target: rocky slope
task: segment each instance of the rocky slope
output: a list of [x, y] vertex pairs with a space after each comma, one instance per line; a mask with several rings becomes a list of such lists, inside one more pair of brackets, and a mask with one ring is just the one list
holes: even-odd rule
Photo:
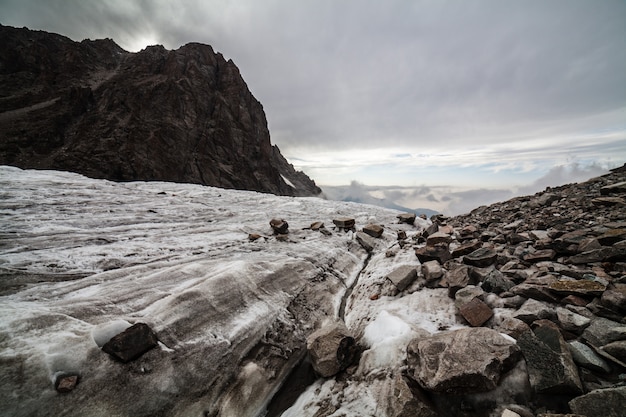
[[262, 105], [253, 97], [235, 65], [207, 45], [191, 43], [171, 52], [160, 46], [149, 47], [137, 53], [127, 53], [110, 39], [76, 42], [57, 34], [0, 26], [0, 163], [25, 168], [68, 170], [92, 177], [121, 181], [150, 180], [184, 182], [297, 196], [316, 195], [321, 192], [314, 182], [285, 161], [277, 148], [272, 145]]
[[574, 416], [622, 417], [626, 402], [626, 287], [626, 166], [605, 176], [480, 208], [463, 217], [422, 219], [378, 207], [308, 198], [297, 199], [193, 185], [166, 183], [118, 183], [88, 179], [75, 174], [0, 167], [0, 284], [0, 403], [6, 415], [233, 416], [372, 416], [545, 417], [574, 412]]

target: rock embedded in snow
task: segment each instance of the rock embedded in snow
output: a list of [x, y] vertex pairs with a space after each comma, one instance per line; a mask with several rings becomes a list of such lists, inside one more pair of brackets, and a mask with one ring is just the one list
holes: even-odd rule
[[354, 228], [355, 224], [355, 219], [353, 218], [345, 217], [341, 217], [339, 218], [333, 219], [333, 223], [334, 223], [336, 227], [346, 230], [346, 231], [351, 229]]
[[412, 225], [415, 223], [416, 218], [416, 214], [414, 213], [404, 213], [397, 215], [397, 217], [400, 223], [404, 223]]
[[375, 224], [369, 224], [363, 227], [363, 232], [375, 238], [379, 238], [382, 236], [384, 229], [382, 226]]
[[410, 342], [407, 348], [407, 362], [409, 369], [409, 375], [425, 389], [433, 392], [457, 395], [489, 391], [495, 389], [503, 374], [512, 368], [520, 358], [520, 351], [516, 344], [492, 329], [477, 327], [439, 333], [425, 339], [416, 339]]
[[75, 374], [62, 374], [57, 377], [55, 383], [55, 388], [58, 392], [63, 393], [68, 393], [75, 389], [79, 379], [79, 376]]
[[110, 355], [114, 358], [124, 363], [132, 361], [138, 358], [145, 353], [158, 345], [158, 340], [155, 334], [146, 323], [137, 323], [118, 334], [102, 346], [102, 350]]
[[395, 269], [386, 276], [386, 280], [387, 279], [392, 282], [399, 291], [403, 291], [414, 282], [417, 276], [416, 266], [412, 265], [402, 265]]
[[428, 261], [423, 263], [421, 267], [422, 274], [427, 281], [432, 281], [441, 278], [443, 275], [443, 270], [439, 262], [434, 260]]
[[316, 373], [323, 377], [330, 377], [340, 372], [353, 364], [356, 358], [358, 351], [355, 341], [343, 322], [334, 322], [334, 323], [326, 325], [314, 332], [307, 339], [307, 348], [311, 363]]
[[270, 221], [270, 225], [275, 235], [282, 235], [288, 233], [288, 226], [289, 228], [288, 222], [283, 219], [273, 219]]
[[355, 236], [358, 243], [368, 252], [372, 252], [376, 246], [376, 242], [373, 237], [372, 237], [368, 234], [361, 231], [358, 231]]

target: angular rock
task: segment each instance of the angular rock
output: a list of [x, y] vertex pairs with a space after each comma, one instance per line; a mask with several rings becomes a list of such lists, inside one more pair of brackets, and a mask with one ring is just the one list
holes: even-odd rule
[[528, 298], [536, 299], [536, 300], [554, 303], [558, 302], [558, 299], [546, 286], [542, 285], [527, 284], [519, 284], [511, 288], [510, 292], [515, 295], [519, 295]]
[[418, 384], [408, 378], [397, 375], [392, 379], [390, 392], [386, 393], [387, 405], [386, 416], [391, 417], [438, 417], [439, 415], [436, 411], [433, 404], [427, 397]]
[[410, 285], [414, 282], [417, 277], [416, 267], [411, 265], [402, 265], [394, 270], [385, 277], [392, 282], [396, 287], [399, 291], [403, 291]]
[[76, 386], [79, 380], [79, 376], [75, 374], [62, 374], [57, 377], [55, 383], [55, 388], [58, 392], [63, 393], [68, 393], [72, 391]]
[[603, 195], [608, 195], [616, 193], [626, 193], [626, 181], [622, 181], [620, 182], [601, 187], [600, 190], [600, 194]]
[[583, 279], [581, 280], [559, 280], [550, 284], [548, 288], [553, 291], [560, 294], [587, 296], [597, 296], [602, 294], [606, 289], [607, 286], [597, 281]]
[[463, 257], [463, 262], [467, 264], [478, 267], [486, 267], [494, 264], [497, 258], [497, 254], [494, 249], [488, 248], [480, 248], [469, 254]]
[[552, 249], [544, 249], [542, 250], [538, 250], [532, 253], [524, 255], [523, 259], [528, 262], [535, 263], [544, 261], [548, 261], [552, 260], [556, 258], [556, 252]]
[[427, 237], [427, 245], [430, 246], [434, 246], [440, 244], [448, 244], [452, 241], [452, 237], [448, 234], [438, 231], [438, 232], [431, 234]]
[[401, 241], [407, 239], [407, 235], [406, 231], [400, 230], [401, 231], [397, 231], [397, 239]]
[[570, 352], [574, 361], [580, 366], [595, 372], [608, 373], [611, 371], [611, 367], [588, 346], [578, 341], [573, 341], [568, 343], [569, 345]]
[[594, 390], [584, 395], [572, 399], [569, 403], [571, 410], [575, 413], [586, 416], [619, 417], [624, 417], [624, 410], [626, 406], [626, 386]]
[[597, 347], [605, 345], [618, 340], [620, 336], [618, 329], [623, 328], [623, 324], [604, 318], [592, 318], [591, 324], [583, 331], [582, 338], [586, 341]]
[[457, 395], [489, 391], [495, 388], [498, 384], [502, 375], [514, 366], [520, 357], [519, 350], [516, 344], [507, 339], [492, 329], [477, 327], [439, 333], [429, 338], [413, 339], [407, 347], [407, 362], [409, 370], [409, 376], [417, 382], [426, 390], [444, 394]]
[[534, 323], [534, 330], [523, 333], [517, 340], [519, 346], [526, 360], [531, 385], [537, 394], [581, 394], [583, 390], [576, 365], [574, 363], [567, 344], [563, 339], [557, 326], [547, 320], [539, 320]]
[[615, 284], [613, 289], [609, 289], [603, 292], [600, 301], [602, 305], [616, 312], [621, 313], [626, 313], [626, 284]]
[[486, 277], [482, 280], [482, 287], [485, 291], [490, 292], [497, 294], [500, 294], [511, 289], [515, 284], [513, 281], [506, 277], [499, 271], [496, 268], [488, 273]]
[[604, 248], [588, 251], [570, 257], [567, 261], [572, 264], [582, 264], [598, 262], [617, 262], [626, 259], [626, 248], [616, 247], [602, 247]]
[[422, 233], [425, 238], [439, 231], [439, 227], [438, 223], [434, 222], [426, 228]]
[[591, 319], [588, 318], [564, 308], [560, 307], [556, 307], [556, 312], [557, 318], [562, 329], [571, 332], [575, 334], [580, 335], [587, 326], [591, 323]]
[[621, 340], [613, 342], [603, 345], [601, 349], [615, 358], [625, 363], [626, 363], [626, 340]]
[[382, 236], [384, 229], [382, 226], [374, 224], [369, 224], [363, 227], [363, 232], [375, 238], [379, 238]]
[[316, 221], [310, 225], [310, 229], [316, 231], [317, 231], [325, 227], [323, 222], [320, 221]]
[[592, 204], [599, 206], [626, 206], [626, 201], [624, 198], [618, 197], [599, 197], [591, 200]]
[[466, 266], [462, 266], [451, 271], [447, 274], [446, 278], [448, 285], [448, 295], [450, 298], [454, 298], [457, 291], [465, 287], [470, 284], [474, 283], [470, 275], [470, 268]]
[[289, 225], [288, 225], [287, 221], [286, 221], [282, 219], [273, 219], [270, 221], [270, 225], [275, 235], [280, 235], [288, 233], [288, 229]]
[[609, 230], [602, 235], [597, 238], [598, 242], [603, 246], [611, 246], [618, 242], [626, 240], [626, 229], [622, 228], [615, 229]]
[[475, 297], [469, 302], [460, 307], [459, 311], [463, 317], [472, 327], [476, 327], [481, 326], [489, 320], [493, 316], [493, 312], [489, 306], [479, 299]]
[[255, 241], [263, 237], [262, 235], [254, 233], [250, 233], [248, 236], [248, 239], [251, 241]]
[[355, 218], [342, 217], [340, 218], [334, 219], [333, 222], [334, 223], [336, 227], [346, 229], [346, 230], [351, 229], [355, 226]]
[[433, 260], [423, 263], [421, 267], [422, 274], [427, 281], [432, 281], [441, 278], [443, 275], [443, 270], [439, 262]]
[[516, 318], [523, 321], [528, 324], [532, 323], [535, 321], [543, 319], [554, 319], [556, 314], [553, 308], [540, 301], [532, 299], [528, 299], [517, 312], [514, 313], [512, 317]]
[[158, 340], [155, 334], [147, 324], [143, 323], [137, 323], [112, 338], [102, 346], [102, 350], [121, 362], [126, 363], [135, 360], [148, 351], [158, 345]]
[[451, 259], [451, 254], [446, 246], [424, 246], [424, 247], [416, 249], [415, 253], [420, 262], [423, 263], [434, 260], [442, 264]]
[[473, 240], [468, 242], [464, 243], [457, 247], [452, 250], [452, 257], [454, 258], [466, 255], [479, 249], [482, 247], [482, 243], [478, 240]]
[[360, 232], [357, 232], [355, 236], [358, 243], [368, 252], [372, 252], [372, 251], [376, 245], [376, 242], [373, 237], [363, 232], [359, 231]]
[[454, 297], [454, 305], [460, 309], [464, 305], [468, 303], [474, 299], [474, 298], [478, 298], [482, 301], [484, 301], [485, 292], [483, 291], [481, 287], [473, 285], [468, 285], [468, 286], [457, 291]]
[[498, 326], [497, 330], [512, 337], [517, 340], [525, 331], [530, 331], [530, 327], [522, 321], [516, 318], [508, 317], [501, 322]]
[[358, 350], [354, 339], [351, 335], [343, 322], [336, 322], [323, 327], [312, 333], [307, 339], [307, 349], [312, 366], [316, 373], [323, 377], [330, 377], [340, 372], [353, 364], [357, 356]]
[[413, 225], [416, 219], [416, 217], [415, 213], [403, 213], [396, 216], [398, 219], [400, 223], [404, 223]]

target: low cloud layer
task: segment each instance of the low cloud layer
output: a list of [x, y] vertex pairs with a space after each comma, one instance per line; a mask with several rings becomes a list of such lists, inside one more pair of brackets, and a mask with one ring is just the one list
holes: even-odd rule
[[462, 187], [455, 185], [429, 186], [424, 185], [413, 187], [388, 186], [384, 187], [370, 186], [353, 181], [349, 186], [324, 187], [326, 197], [334, 200], [353, 201], [384, 206], [401, 210], [407, 209], [421, 211], [425, 208], [449, 215], [457, 215], [467, 213], [480, 206], [508, 200], [513, 197], [523, 195], [531, 195], [544, 190], [548, 187], [553, 187], [565, 184], [583, 182], [587, 180], [607, 173], [607, 168], [594, 164], [585, 166], [573, 161], [573, 163], [554, 167], [531, 184], [522, 187], [496, 188], [478, 187], [480, 188]]

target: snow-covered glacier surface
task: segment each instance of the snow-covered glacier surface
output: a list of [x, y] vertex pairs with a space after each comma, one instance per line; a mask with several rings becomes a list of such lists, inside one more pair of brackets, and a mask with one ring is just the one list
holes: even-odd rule
[[[407, 341], [424, 331], [430, 333], [455, 326], [454, 309], [444, 290], [425, 289], [397, 294], [384, 291], [386, 274], [402, 264], [419, 265], [411, 247], [399, 248], [396, 237], [398, 229], [414, 235], [427, 223], [419, 219], [415, 226], [397, 223], [396, 211], [370, 206], [311, 198], [294, 198], [192, 185], [157, 182], [114, 183], [69, 173], [0, 167], [0, 401], [4, 415], [131, 416], [264, 416], [267, 404], [305, 353], [305, 338], [315, 329], [338, 316], [342, 302], [345, 306], [344, 320], [365, 350], [350, 380], [319, 379], [310, 386], [284, 415], [381, 415], [394, 371], [400, 368]], [[159, 346], [127, 365], [115, 361], [99, 348], [111, 337], [138, 321], [147, 324], [158, 334]], [[358, 243], [353, 233], [333, 229], [332, 219], [345, 216], [356, 218], [357, 230], [369, 223], [383, 224], [386, 230], [370, 256]], [[78, 386], [68, 394], [57, 393], [53, 383], [60, 374], [79, 374]], [[287, 241], [274, 237], [268, 222], [279, 217], [290, 223]], [[333, 234], [327, 235], [308, 228], [313, 222], [322, 221]], [[252, 242], [248, 237], [252, 232], [263, 236]]]

